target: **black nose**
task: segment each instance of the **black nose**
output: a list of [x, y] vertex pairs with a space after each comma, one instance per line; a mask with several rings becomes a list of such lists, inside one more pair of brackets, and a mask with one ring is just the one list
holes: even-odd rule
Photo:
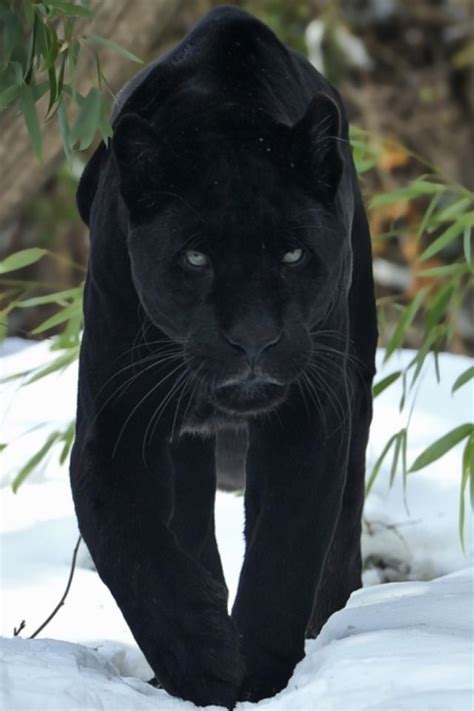
[[276, 331], [276, 329], [272, 329], [252, 336], [252, 334], [236, 333], [224, 334], [225, 339], [233, 346], [244, 351], [251, 366], [254, 366], [264, 351], [272, 346], [276, 345], [279, 341], [281, 337], [281, 331]]

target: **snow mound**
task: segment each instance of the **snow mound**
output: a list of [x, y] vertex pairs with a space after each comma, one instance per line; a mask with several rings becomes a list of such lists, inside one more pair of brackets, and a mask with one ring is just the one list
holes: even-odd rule
[[[471, 693], [472, 677], [472, 571], [468, 569], [428, 583], [420, 582], [394, 583], [362, 590], [353, 594], [347, 607], [331, 617], [318, 639], [307, 642], [305, 659], [298, 665], [288, 687], [275, 697], [256, 704], [242, 703], [237, 708], [249, 711], [256, 706], [277, 711], [400, 711], [471, 711], [473, 698]], [[127, 645], [98, 645], [94, 648], [53, 640], [0, 639], [4, 681], [2, 707], [6, 711], [85, 711], [184, 710], [194, 708], [193, 704], [176, 699], [136, 678], [120, 675], [119, 666], [127, 667]]]

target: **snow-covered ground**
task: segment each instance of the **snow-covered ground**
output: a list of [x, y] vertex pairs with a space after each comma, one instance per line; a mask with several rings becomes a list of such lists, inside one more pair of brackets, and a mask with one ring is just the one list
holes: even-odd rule
[[[307, 642], [305, 659], [299, 664], [286, 689], [272, 699], [263, 700], [257, 705], [273, 711], [428, 711], [467, 711], [472, 709], [473, 614], [472, 525], [468, 515], [465, 534], [466, 554], [460, 547], [458, 530], [461, 445], [427, 468], [408, 476], [406, 497], [399, 477], [390, 490], [388, 461], [381, 472], [366, 503], [363, 542], [366, 588], [353, 594], [346, 608], [330, 619], [317, 640]], [[20, 390], [15, 382], [1, 386], [0, 394], [2, 404], [0, 441], [10, 444], [0, 455], [0, 544], [2, 599], [0, 653], [2, 657], [1, 711], [86, 711], [98, 709], [107, 711], [184, 710], [194, 707], [144, 683], [152, 674], [108, 591], [93, 570], [86, 550], [81, 546], [75, 576], [66, 604], [36, 640], [26, 639], [47, 616], [64, 591], [77, 534], [66, 468], [58, 465], [59, 449], [53, 450], [50, 459], [13, 495], [10, 484], [20, 467], [43, 442], [46, 433], [62, 428], [74, 416], [76, 368], [72, 367], [60, 375], [56, 374]], [[441, 356], [442, 382], [437, 386], [431, 365], [423, 378], [411, 424], [408, 451], [409, 463], [435, 438], [473, 418], [473, 391], [469, 385], [450, 395], [451, 383], [470, 363], [465, 358]], [[216, 512], [219, 542], [231, 596], [235, 591], [243, 550], [242, 497], [219, 493]], [[406, 414], [398, 414], [400, 391], [395, 384], [377, 398], [368, 455], [369, 470], [389, 436], [405, 424]], [[13, 339], [4, 344], [0, 361], [0, 377], [48, 361], [51, 357], [46, 343], [32, 346]], [[378, 378], [407, 362], [412, 354], [404, 351]], [[12, 638], [13, 628], [26, 621], [21, 637]], [[242, 702], [237, 708], [248, 711], [256, 705]]]

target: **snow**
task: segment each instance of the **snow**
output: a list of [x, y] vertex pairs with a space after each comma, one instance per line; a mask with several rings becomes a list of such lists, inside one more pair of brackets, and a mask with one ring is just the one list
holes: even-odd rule
[[[250, 711], [257, 705], [270, 711], [463, 711], [472, 710], [473, 564], [471, 519], [466, 521], [466, 553], [460, 546], [458, 528], [461, 444], [428, 468], [409, 475], [405, 492], [400, 475], [389, 488], [389, 461], [384, 465], [367, 500], [364, 515], [363, 554], [365, 563], [364, 588], [354, 593], [345, 609], [332, 616], [316, 640], [307, 641], [305, 659], [299, 664], [287, 688], [271, 699], [237, 705], [241, 711]], [[50, 432], [63, 427], [74, 415], [76, 368], [72, 366], [20, 390], [15, 380], [1, 386], [1, 441], [11, 443], [0, 455], [0, 568], [2, 584], [0, 652], [2, 659], [0, 707], [6, 711], [90, 711], [188, 710], [195, 707], [145, 683], [153, 674], [135, 643], [113, 599], [94, 570], [85, 547], [81, 544], [74, 580], [65, 605], [35, 641], [27, 638], [45, 619], [64, 592], [77, 533], [66, 468], [58, 465], [59, 450], [54, 448], [46, 464], [28, 478], [15, 496], [10, 485], [17, 471]], [[469, 385], [450, 395], [453, 380], [472, 363], [464, 357], [441, 355], [441, 384], [436, 383], [433, 366], [429, 364], [418, 391], [408, 442], [408, 462], [412, 462], [427, 445], [450, 429], [473, 419], [473, 392]], [[235, 594], [243, 550], [242, 497], [218, 492], [216, 515], [218, 538], [231, 597]], [[405, 425], [407, 414], [398, 412], [400, 389], [397, 382], [377, 398], [368, 453], [369, 471], [389, 436]], [[11, 338], [3, 346], [0, 361], [0, 377], [47, 362], [52, 358], [47, 342], [33, 345]], [[413, 354], [405, 351], [379, 371], [378, 379], [407, 363]], [[12, 638], [13, 629], [26, 619], [22, 637]]]

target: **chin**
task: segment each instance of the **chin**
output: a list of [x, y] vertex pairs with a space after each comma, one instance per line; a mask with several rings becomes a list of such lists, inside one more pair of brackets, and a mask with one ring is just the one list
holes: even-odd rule
[[213, 403], [218, 411], [231, 416], [250, 417], [270, 412], [274, 410], [286, 400], [288, 394], [289, 386], [272, 383], [266, 383], [250, 386], [240, 385], [226, 385], [216, 388], [213, 394]]

